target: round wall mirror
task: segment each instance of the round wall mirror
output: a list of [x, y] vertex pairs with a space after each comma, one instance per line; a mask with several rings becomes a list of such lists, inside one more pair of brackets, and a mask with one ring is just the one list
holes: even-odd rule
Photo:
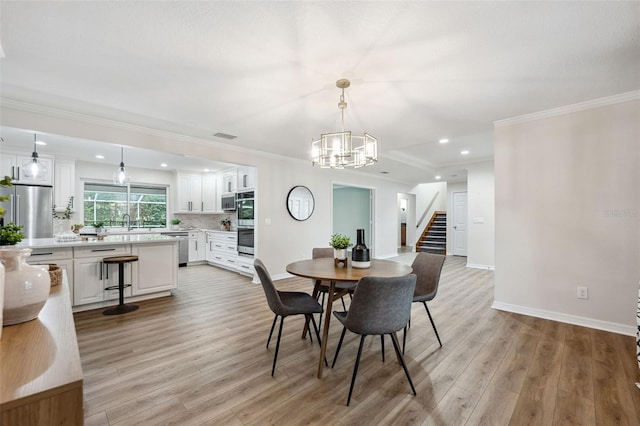
[[287, 198], [287, 209], [292, 218], [299, 221], [305, 221], [311, 216], [314, 210], [315, 203], [313, 195], [307, 187], [303, 186], [294, 186], [289, 192]]

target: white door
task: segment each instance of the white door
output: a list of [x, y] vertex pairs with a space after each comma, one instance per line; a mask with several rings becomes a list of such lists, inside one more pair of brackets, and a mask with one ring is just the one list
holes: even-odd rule
[[453, 192], [453, 255], [462, 256], [467, 256], [467, 235], [466, 231], [467, 225], [467, 192]]

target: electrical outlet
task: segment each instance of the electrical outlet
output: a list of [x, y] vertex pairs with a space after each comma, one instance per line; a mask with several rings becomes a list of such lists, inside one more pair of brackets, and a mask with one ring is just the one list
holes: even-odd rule
[[586, 287], [577, 287], [577, 295], [578, 299], [588, 299], [588, 288]]

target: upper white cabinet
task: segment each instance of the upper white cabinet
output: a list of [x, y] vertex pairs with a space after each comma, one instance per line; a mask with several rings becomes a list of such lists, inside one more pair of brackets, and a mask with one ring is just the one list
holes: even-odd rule
[[[64, 211], [70, 198], [75, 195], [75, 162], [70, 160], [56, 160], [54, 171], [54, 203], [56, 207], [56, 211]], [[74, 198], [71, 207], [73, 211], [75, 208], [76, 200]]]
[[223, 193], [237, 192], [237, 172], [235, 168], [234, 169], [223, 172]]
[[212, 173], [202, 174], [202, 213], [214, 213], [222, 211], [218, 209], [217, 184], [216, 175]]
[[217, 198], [216, 177], [215, 173], [201, 174], [193, 174], [177, 173], [177, 186], [176, 197], [177, 207], [174, 212], [181, 213], [214, 213], [218, 212]]
[[0, 174], [3, 176], [10, 176], [13, 183], [24, 184], [53, 185], [54, 162], [52, 158], [45, 157], [39, 155], [39, 161], [45, 168], [35, 177], [28, 177], [22, 167], [32, 161], [31, 155], [27, 153], [22, 154], [3, 151], [0, 157]]
[[242, 191], [252, 189], [254, 189], [256, 185], [256, 171], [255, 167], [247, 166], [238, 166], [237, 169], [237, 190]]

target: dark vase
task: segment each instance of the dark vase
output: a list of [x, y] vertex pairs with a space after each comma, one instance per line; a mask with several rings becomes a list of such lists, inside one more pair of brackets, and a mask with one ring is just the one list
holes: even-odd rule
[[357, 243], [352, 252], [352, 267], [357, 268], [366, 268], [370, 267], [370, 253], [365, 243], [365, 238], [364, 229], [357, 229]]

